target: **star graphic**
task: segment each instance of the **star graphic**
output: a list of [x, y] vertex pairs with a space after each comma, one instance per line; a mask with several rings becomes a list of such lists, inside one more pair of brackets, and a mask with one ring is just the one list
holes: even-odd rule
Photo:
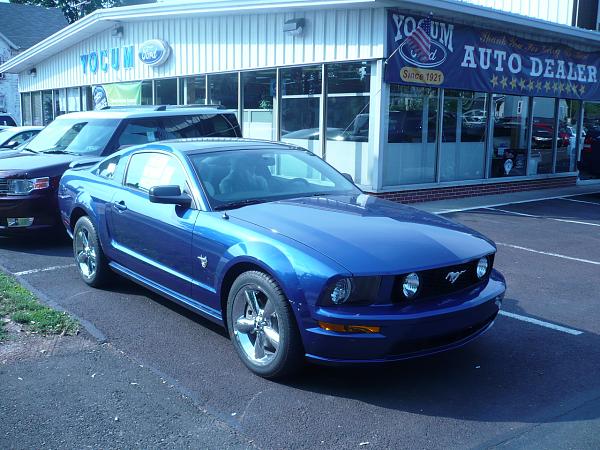
[[510, 84], [512, 89], [515, 89], [517, 85], [517, 82], [515, 78], [513, 77], [511, 80]]
[[534, 89], [535, 85], [534, 81], [532, 80], [530, 80], [528, 84], [528, 90], [531, 91]]
[[546, 91], [550, 91], [551, 89], [551, 83], [548, 81], [546, 81], [544, 87], [544, 88]]
[[558, 84], [559, 83], [555, 82], [553, 84], [553, 89], [554, 91], [558, 91]]
[[522, 78], [521, 78], [519, 82], [519, 85], [521, 89], [525, 89], [526, 85], [526, 80]]
[[[567, 83], [566, 82], [565, 87], [566, 92], [570, 94], [572, 89], [572, 88], [570, 83]], [[574, 85], [573, 88], [573, 90], [576, 90], [577, 89]]]
[[539, 90], [537, 91], [542, 90], [542, 83], [539, 79], [536, 84], [536, 89]]
[[500, 83], [505, 90], [507, 86], [508, 85], [508, 81], [506, 77], [507, 76], [503, 76], [500, 82]]
[[580, 93], [580, 95], [583, 95], [585, 92], [585, 86], [583, 85], [581, 85], [579, 89]]
[[564, 90], [564, 85], [561, 81], [559, 84], [558, 90], [559, 94], [563, 92], [562, 91]]
[[490, 81], [493, 87], [496, 87], [498, 84], [498, 77], [497, 75], [493, 75]]

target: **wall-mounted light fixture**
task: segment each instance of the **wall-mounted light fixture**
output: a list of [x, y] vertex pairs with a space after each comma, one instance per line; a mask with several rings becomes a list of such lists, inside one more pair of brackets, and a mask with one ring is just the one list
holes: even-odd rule
[[288, 20], [284, 23], [283, 30], [286, 33], [292, 36], [302, 36], [306, 23], [304, 18], [300, 18], [298, 19], [292, 19]]
[[121, 26], [117, 26], [111, 30], [111, 36], [114, 38], [118, 39], [122, 39], [123, 37], [123, 27]]
[[35, 77], [37, 76], [37, 72], [36, 68], [32, 68], [31, 70], [30, 68], [29, 74], [31, 77]]

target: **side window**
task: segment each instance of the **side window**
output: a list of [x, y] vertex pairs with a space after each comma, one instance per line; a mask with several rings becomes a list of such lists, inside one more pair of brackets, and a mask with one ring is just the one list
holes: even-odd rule
[[177, 116], [163, 118], [164, 127], [168, 139], [203, 137], [236, 137], [241, 136], [237, 120], [233, 114], [220, 114], [210, 115], [207, 114], [203, 115]]
[[147, 192], [151, 187], [165, 185], [179, 185], [182, 191], [188, 191], [186, 175], [177, 159], [169, 155], [159, 153], [145, 152], [132, 155], [130, 161], [125, 181], [125, 185], [129, 187]]
[[129, 121], [120, 135], [118, 141], [118, 148], [125, 146], [139, 145], [166, 139], [166, 135], [158, 119], [152, 118], [144, 118], [140, 119], [134, 119]]
[[117, 172], [117, 168], [119, 163], [120, 157], [113, 157], [104, 161], [100, 164], [96, 170], [96, 175], [97, 175], [103, 178], [111, 180], [114, 179], [115, 173]]

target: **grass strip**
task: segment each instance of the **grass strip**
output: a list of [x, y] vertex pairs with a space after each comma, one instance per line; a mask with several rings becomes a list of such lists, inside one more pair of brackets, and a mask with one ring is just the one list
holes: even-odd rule
[[[79, 329], [79, 324], [66, 313], [57, 311], [41, 304], [34, 295], [22, 286], [12, 277], [4, 273], [0, 272], [0, 319], [7, 318], [22, 325], [25, 330], [31, 332], [46, 335], [58, 334], [75, 335]], [[8, 338], [8, 334], [6, 330], [4, 321], [0, 320], [0, 341]]]

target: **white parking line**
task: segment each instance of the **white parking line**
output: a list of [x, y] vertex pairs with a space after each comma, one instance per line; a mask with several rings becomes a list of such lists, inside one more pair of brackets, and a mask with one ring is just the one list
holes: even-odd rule
[[573, 261], [581, 262], [596, 265], [600, 265], [600, 261], [596, 261], [578, 258], [550, 252], [541, 251], [529, 248], [511, 244], [496, 242], [497, 245], [531, 252], [544, 255], [556, 257]]
[[547, 322], [525, 316], [520, 315], [501, 310], [499, 313], [501, 315], [533, 324], [565, 333], [577, 336], [583, 334], [583, 332], [578, 330], [573, 329], [557, 325]]
[[[450, 214], [452, 213], [469, 211], [481, 209], [492, 208], [509, 205], [516, 204], [520, 204], [536, 202], [559, 199], [565, 199], [568, 197], [583, 195], [585, 195], [580, 193], [574, 194], [539, 198], [517, 201], [507, 202], [492, 204], [475, 206], [463, 208], [447, 209], [434, 212], [433, 214]], [[600, 193], [600, 191], [596, 192], [586, 192], [585, 194], [593, 194]]]
[[68, 265], [52, 266], [44, 268], [27, 270], [13, 273], [13, 275], [18, 276], [28, 275], [41, 272], [45, 272], [50, 271], [62, 269], [74, 267], [77, 265], [73, 264], [70, 264]]
[[487, 207], [482, 209], [484, 209], [493, 211], [497, 211], [509, 214], [526, 217], [534, 218], [551, 220], [566, 223], [570, 223], [582, 225], [586, 225], [591, 226], [600, 227], [600, 224], [581, 221], [572, 220], [568, 219], [563, 219], [529, 214], [507, 210], [496, 208]]
[[600, 206], [600, 203], [598, 202], [587, 201], [575, 199], [567, 198], [558, 198], [558, 200], [562, 200], [567, 201], [593, 205]]

